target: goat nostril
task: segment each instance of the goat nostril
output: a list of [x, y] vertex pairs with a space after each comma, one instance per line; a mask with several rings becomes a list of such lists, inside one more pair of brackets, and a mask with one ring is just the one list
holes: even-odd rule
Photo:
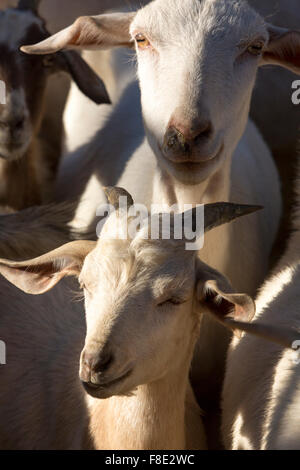
[[105, 372], [111, 365], [114, 359], [114, 358], [113, 354], [108, 353], [104, 352], [99, 356], [99, 354], [92, 354], [85, 352], [83, 353], [82, 362], [84, 367], [88, 370], [97, 373]]
[[171, 148], [177, 143], [177, 139], [175, 135], [171, 135], [168, 139], [167, 141], [167, 145], [170, 149]]
[[14, 123], [14, 128], [17, 130], [21, 130], [23, 128], [25, 121], [25, 119], [23, 118], [21, 118]]
[[213, 129], [212, 124], [210, 121], [208, 121], [204, 123], [196, 130], [191, 129], [191, 133], [194, 137], [194, 140], [198, 140], [197, 139], [209, 137], [211, 134]]
[[113, 354], [105, 353], [107, 354], [102, 355], [98, 361], [94, 364], [93, 368], [96, 373], [98, 372], [102, 372], [106, 371], [110, 367], [113, 362], [114, 359]]
[[166, 132], [164, 138], [164, 143], [167, 147], [171, 148], [177, 144], [178, 142], [178, 136], [179, 132], [173, 127], [169, 127]]
[[165, 135], [164, 142], [164, 150], [167, 151], [169, 150], [178, 151], [178, 150], [185, 153], [189, 153], [190, 147], [183, 134], [178, 130], [174, 127], [170, 127], [167, 131]]

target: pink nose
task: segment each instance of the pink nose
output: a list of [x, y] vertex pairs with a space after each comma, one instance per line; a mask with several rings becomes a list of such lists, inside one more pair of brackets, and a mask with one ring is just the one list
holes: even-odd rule
[[178, 161], [178, 159], [187, 158], [189, 159], [196, 149], [199, 158], [202, 152], [204, 153], [204, 158], [207, 158], [206, 154], [208, 146], [212, 140], [214, 132], [213, 131], [213, 126], [208, 113], [205, 113], [200, 116], [189, 119], [184, 116], [184, 112], [179, 111], [174, 114], [169, 123], [164, 137], [163, 150], [166, 157], [171, 160]]
[[168, 130], [172, 130], [176, 132], [182, 136], [185, 141], [191, 144], [197, 139], [208, 137], [212, 132], [213, 127], [211, 121], [207, 119], [196, 118], [190, 121], [191, 122], [178, 119], [174, 116], [170, 121], [168, 126]]
[[100, 355], [95, 353], [89, 353], [85, 350], [82, 355], [81, 380], [86, 381], [84, 382], [89, 382], [91, 374], [102, 374], [107, 371], [111, 366], [113, 362], [114, 358], [113, 354], [109, 350], [105, 351], [102, 351]]

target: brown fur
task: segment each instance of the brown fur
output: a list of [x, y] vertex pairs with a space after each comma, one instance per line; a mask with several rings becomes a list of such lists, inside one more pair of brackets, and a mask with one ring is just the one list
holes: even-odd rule
[[[33, 11], [20, 8], [0, 12], [0, 55], [1, 59], [0, 78], [6, 84], [7, 96], [7, 103], [0, 106], [0, 172], [2, 179], [0, 186], [0, 204], [6, 204], [18, 210], [28, 207], [33, 204], [46, 203], [53, 200], [52, 188], [57, 172], [62, 151], [63, 126], [62, 121], [63, 104], [60, 100], [60, 89], [61, 81], [52, 80], [53, 76], [59, 76], [58, 72], [67, 72], [73, 79], [83, 94], [98, 104], [110, 102], [102, 81], [75, 51], [63, 52], [51, 57], [25, 55], [20, 49], [22, 45], [35, 43], [43, 40], [49, 36], [43, 20]], [[48, 110], [50, 96], [51, 96], [50, 109]], [[57, 89], [53, 89], [58, 82]], [[55, 107], [58, 100], [59, 107]]]
[[[30, 146], [23, 156], [17, 162], [4, 159], [0, 160], [1, 181], [5, 181], [5, 189], [2, 193], [0, 203], [8, 205], [18, 210], [47, 201], [50, 191], [50, 186], [54, 179], [61, 151], [55, 155], [56, 162], [53, 166], [51, 155], [44, 155], [41, 160], [41, 148], [39, 137], [44, 111], [44, 102], [48, 75], [48, 71], [43, 66], [41, 58], [26, 57], [18, 49], [24, 41], [34, 42], [48, 36], [48, 32], [43, 28], [41, 21], [41, 26], [33, 23], [16, 45], [16, 49], [11, 49], [11, 45], [4, 43], [0, 44], [1, 65], [0, 70], [0, 79], [4, 81], [8, 92], [23, 88], [25, 93], [25, 99], [29, 114], [29, 118], [32, 129], [32, 134]], [[6, 110], [3, 104], [0, 108], [0, 114]], [[12, 115], [11, 120], [16, 116]]]
[[5, 204], [17, 210], [41, 204], [42, 200], [42, 182], [38, 180], [42, 173], [43, 168], [38, 168], [35, 156], [36, 151], [30, 149], [35, 147], [34, 142], [21, 160], [13, 161], [0, 161], [0, 167], [2, 170], [2, 176], [6, 183], [6, 188], [5, 192], [0, 199], [0, 204]]

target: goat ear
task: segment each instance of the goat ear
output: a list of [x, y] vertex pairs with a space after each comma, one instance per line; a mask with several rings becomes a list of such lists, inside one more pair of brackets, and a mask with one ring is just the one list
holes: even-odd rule
[[113, 13], [109, 14], [89, 17], [85, 16], [78, 18], [72, 25], [41, 42], [35, 45], [22, 46], [21, 50], [26, 53], [31, 54], [45, 54], [54, 53], [66, 49], [108, 49], [114, 47], [132, 47], [132, 43], [129, 31], [130, 25], [136, 13]]
[[34, 295], [42, 294], [53, 288], [63, 277], [72, 275], [79, 276], [86, 256], [94, 249], [96, 242], [84, 241], [75, 241], [67, 244], [47, 254], [35, 259], [23, 262], [14, 262], [6, 260], [0, 260], [0, 272], [7, 280], [26, 293]]
[[255, 314], [255, 304], [252, 298], [245, 294], [235, 293], [229, 281], [221, 274], [217, 271], [198, 260], [197, 274], [196, 299], [199, 311], [213, 315], [215, 319], [231, 329], [232, 325], [226, 323], [226, 319], [232, 319], [241, 322], [247, 322], [251, 321]]
[[217, 271], [197, 260], [197, 277], [196, 294], [197, 310], [202, 313], [210, 314], [218, 321], [231, 330], [240, 338], [243, 332], [289, 349], [294, 349], [293, 344], [299, 340], [299, 334], [293, 329], [275, 325], [271, 323], [267, 324], [262, 323], [260, 319], [251, 322], [255, 314], [255, 303], [251, 297], [245, 294], [238, 294], [234, 292], [228, 280]]
[[268, 29], [270, 37], [268, 44], [264, 51], [260, 65], [278, 65], [288, 69], [299, 75], [300, 75], [300, 31], [293, 31], [286, 29], [273, 26], [269, 24]]
[[71, 75], [72, 78], [77, 85], [81, 92], [97, 104], [110, 104], [111, 102], [104, 83], [102, 80], [76, 51], [64, 51], [56, 54], [57, 58], [56, 62], [59, 70], [63, 70]]

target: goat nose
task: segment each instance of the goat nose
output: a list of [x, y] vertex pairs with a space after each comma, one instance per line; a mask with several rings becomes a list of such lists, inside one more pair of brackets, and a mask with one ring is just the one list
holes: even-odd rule
[[198, 119], [194, 120], [188, 124], [175, 119], [171, 119], [164, 138], [164, 145], [163, 149], [166, 154], [174, 154], [181, 153], [188, 154], [196, 144], [206, 144], [210, 138], [213, 132], [213, 126], [210, 120], [202, 120]]

